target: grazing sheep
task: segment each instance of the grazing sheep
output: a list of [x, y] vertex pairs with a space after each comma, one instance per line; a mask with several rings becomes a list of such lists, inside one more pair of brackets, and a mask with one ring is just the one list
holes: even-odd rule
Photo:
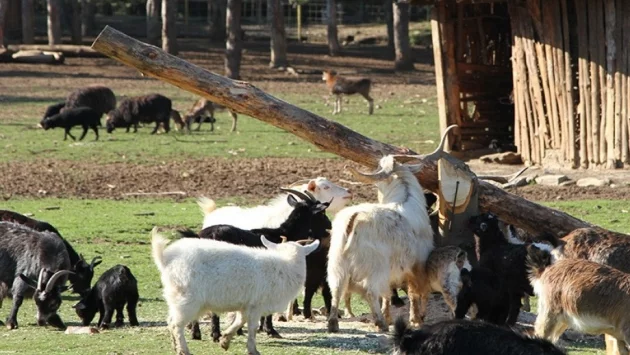
[[75, 126], [82, 126], [83, 132], [79, 139], [79, 140], [83, 140], [89, 128], [93, 130], [95, 134], [95, 141], [99, 140], [98, 126], [101, 126], [100, 118], [102, 114], [89, 107], [77, 107], [74, 108], [62, 110], [62, 112], [46, 118], [42, 119], [38, 126], [46, 130], [59, 127], [64, 128], [64, 141], [67, 140], [67, 136], [70, 136], [73, 140], [77, 140], [70, 132], [71, 128]]
[[151, 134], [155, 134], [161, 125], [164, 127], [165, 132], [169, 133], [170, 127], [169, 122], [172, 109], [172, 103], [170, 99], [160, 94], [151, 94], [149, 95], [134, 97], [123, 100], [117, 108], [108, 113], [106, 121], [107, 132], [112, 133], [115, 128], [125, 128], [128, 133], [132, 125], [136, 134], [139, 123], [149, 123], [154, 122], [157, 124]]
[[335, 96], [335, 102], [333, 114], [341, 113], [341, 109], [342, 95], [348, 95], [359, 94], [367, 100], [369, 105], [369, 115], [373, 115], [373, 99], [369, 96], [371, 85], [371, 79], [367, 78], [347, 78], [339, 76], [335, 71], [329, 70], [325, 70], [323, 73], [322, 80], [325, 81], [330, 93]]
[[566, 353], [547, 340], [536, 338], [531, 338], [506, 328], [479, 321], [453, 320], [445, 321], [430, 325], [426, 325], [417, 330], [409, 329], [403, 318], [398, 318], [395, 323], [394, 346], [393, 355], [443, 355], [466, 354], [501, 355], [565, 355]]
[[40, 232], [51, 232], [57, 235], [65, 245], [69, 258], [72, 274], [69, 273], [68, 280], [72, 286], [71, 288], [74, 293], [82, 294], [90, 289], [90, 285], [94, 274], [94, 268], [99, 265], [102, 261], [100, 256], [94, 257], [89, 265], [82, 255], [78, 254], [69, 242], [63, 238], [56, 228], [48, 223], [30, 218], [13, 211], [4, 210], [0, 210], [0, 221], [11, 222], [25, 226]]
[[59, 102], [59, 103], [48, 106], [42, 118], [43, 119], [50, 117], [59, 113], [60, 113], [61, 109], [65, 106], [65, 102]]
[[184, 327], [209, 310], [214, 313], [236, 312], [235, 320], [224, 333], [220, 340], [221, 347], [227, 351], [235, 332], [247, 321], [248, 331], [247, 351], [253, 355], [259, 355], [255, 342], [256, 330], [260, 317], [285, 310], [288, 303], [296, 298], [306, 279], [306, 257], [319, 247], [318, 239], [306, 247], [294, 242], [276, 244], [267, 240], [264, 236], [260, 237], [262, 243], [267, 249], [245, 247], [215, 240], [183, 238], [172, 243], [167, 247], [169, 241], [158, 233], [155, 227], [152, 231], [152, 256], [161, 276], [165, 299], [169, 308], [169, 314], [167, 322], [176, 354], [190, 354], [184, 335]]
[[[259, 228], [276, 228], [285, 221], [294, 208], [287, 203], [287, 194], [283, 192], [266, 204], [254, 207], [247, 208], [236, 206], [228, 206], [217, 209], [214, 200], [202, 197], [197, 201], [204, 215], [203, 228], [219, 224], [225, 224], [248, 230]], [[346, 205], [352, 198], [352, 194], [349, 190], [335, 184], [324, 177], [317, 177], [301, 184], [297, 183], [291, 185], [291, 189], [311, 193], [317, 201], [332, 201], [326, 211], [334, 214]]]
[[112, 90], [104, 86], [98, 85], [92, 85], [76, 90], [69, 95], [65, 102], [65, 106], [60, 110], [62, 111], [84, 106], [92, 108], [99, 113], [99, 120], [102, 115], [115, 109], [116, 105], [116, 98]]
[[630, 342], [630, 286], [630, 275], [613, 268], [583, 259], [563, 259], [552, 263], [551, 253], [528, 245], [528, 256], [529, 276], [538, 299], [538, 314], [535, 325], [535, 334], [556, 343], [564, 331], [569, 327], [581, 332], [592, 334], [606, 334], [616, 339], [619, 353], [627, 355]]
[[137, 283], [136, 279], [128, 267], [120, 264], [111, 268], [103, 273], [92, 288], [82, 296], [81, 300], [73, 306], [77, 314], [81, 319], [84, 326], [88, 326], [95, 316], [97, 312], [100, 314], [97, 325], [101, 328], [105, 329], [109, 328], [114, 311], [116, 311], [116, 319], [115, 326], [119, 327], [123, 325], [124, 321], [123, 310], [126, 303], [130, 326], [139, 326], [136, 314], [136, 308], [139, 298]]
[[186, 126], [186, 124], [182, 118], [179, 112], [179, 111], [173, 109], [170, 114], [170, 118], [173, 120], [174, 126], [176, 130], [183, 130]]
[[510, 296], [502, 279], [498, 277], [496, 273], [486, 268], [477, 266], [469, 270], [461, 270], [461, 280], [462, 286], [457, 296], [457, 306], [455, 310], [455, 319], [464, 319], [470, 308], [474, 304], [477, 308], [476, 319], [485, 321], [499, 325], [506, 325], [510, 309]]
[[65, 329], [65, 325], [57, 313], [61, 303], [61, 293], [68, 288], [64, 285], [67, 279], [67, 275], [71, 274], [69, 257], [65, 245], [57, 235], [51, 232], [40, 232], [22, 225], [10, 222], [0, 222], [0, 301], [10, 294], [13, 300], [11, 311], [6, 323], [7, 329], [14, 329], [18, 327], [17, 314], [24, 298], [32, 294], [37, 308], [37, 325], [43, 325], [47, 323], [59, 329]]
[[[199, 131], [202, 123], [207, 122], [211, 124], [211, 131], [214, 131], [214, 124], [216, 121], [214, 114], [215, 110], [224, 108], [223, 106], [215, 104], [205, 98], [199, 98], [185, 116], [184, 119], [188, 130], [190, 133], [190, 126], [193, 122], [198, 124], [195, 130]], [[236, 113], [230, 110], [230, 114], [233, 120], [232, 125], [231, 132], [236, 131], [237, 119], [238, 117]]]

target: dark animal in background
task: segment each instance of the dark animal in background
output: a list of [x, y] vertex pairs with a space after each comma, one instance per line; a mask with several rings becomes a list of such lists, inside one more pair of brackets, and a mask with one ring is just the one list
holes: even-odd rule
[[65, 105], [65, 102], [59, 102], [59, 103], [48, 106], [46, 110], [42, 119], [58, 114]]
[[179, 111], [173, 109], [171, 112], [170, 116], [173, 121], [175, 129], [178, 130], [182, 130], [186, 127], [186, 123], [183, 120], [179, 112]]
[[169, 132], [170, 128], [169, 122], [172, 109], [172, 103], [170, 99], [160, 94], [152, 94], [143, 96], [129, 98], [122, 101], [116, 109], [109, 112], [106, 121], [107, 132], [112, 133], [115, 128], [126, 128], [128, 133], [132, 125], [134, 128], [134, 134], [137, 130], [139, 123], [148, 123], [155, 122], [156, 125], [151, 134], [155, 134], [161, 125], [164, 127], [165, 132]]
[[477, 310], [476, 319], [485, 321], [499, 325], [506, 325], [508, 317], [510, 304], [509, 294], [502, 280], [492, 271], [486, 268], [480, 267], [475, 267], [470, 271], [462, 268], [460, 275], [462, 283], [462, 287], [457, 296], [457, 306], [455, 310], [455, 319], [464, 319], [469, 309], [473, 304], [477, 306]]
[[410, 329], [402, 318], [398, 318], [395, 323], [394, 346], [393, 355], [452, 355], [456, 354], [485, 355], [523, 355], [527, 354], [546, 355], [565, 355], [566, 353], [548, 341], [538, 338], [531, 338], [506, 328], [479, 321], [452, 320], [424, 326], [419, 329]]
[[71, 274], [69, 257], [65, 245], [57, 235], [51, 232], [40, 232], [22, 225], [10, 222], [0, 222], [0, 301], [11, 294], [13, 303], [10, 314], [6, 323], [7, 328], [14, 329], [18, 327], [17, 316], [18, 311], [25, 297], [33, 295], [37, 309], [38, 325], [48, 324], [60, 329], [65, 329], [65, 325], [57, 313], [61, 303], [61, 293], [68, 288], [64, 285], [69, 274]]
[[137, 283], [136, 279], [127, 266], [121, 265], [116, 265], [103, 273], [92, 288], [84, 294], [79, 302], [73, 306], [77, 314], [81, 319], [84, 326], [89, 326], [98, 311], [100, 315], [97, 325], [101, 328], [109, 328], [114, 311], [116, 311], [116, 319], [115, 326], [122, 326], [124, 322], [123, 310], [126, 303], [130, 326], [139, 326], [136, 314], [136, 308], [139, 298]]
[[100, 85], [92, 85], [79, 89], [69, 94], [69, 95], [66, 99], [64, 108], [62, 108], [62, 112], [66, 110], [84, 106], [92, 108], [99, 113], [99, 118], [104, 114], [106, 114], [116, 108], [116, 98], [113, 92], [110, 88]]
[[[204, 98], [199, 98], [188, 112], [183, 119], [189, 132], [191, 131], [190, 127], [192, 123], [197, 123], [196, 131], [199, 131], [202, 123], [210, 123], [211, 127], [210, 131], [214, 131], [214, 124], [216, 121], [214, 114], [216, 110], [225, 109], [225, 107], [214, 103]], [[232, 125], [231, 132], [236, 131], [237, 120], [238, 116], [235, 112], [229, 111], [232, 118]]]
[[88, 129], [92, 129], [96, 136], [95, 140], [99, 139], [98, 126], [101, 126], [100, 118], [102, 114], [89, 107], [76, 107], [78, 108], [67, 109], [58, 114], [45, 118], [41, 121], [39, 126], [46, 130], [59, 127], [64, 129], [64, 141], [67, 140], [67, 136], [70, 136], [73, 140], [77, 140], [70, 132], [71, 128], [75, 126], [80, 126], [83, 128], [83, 132], [79, 139], [82, 140], [87, 133]]
[[80, 294], [89, 290], [94, 273], [94, 268], [99, 265], [102, 261], [100, 256], [94, 257], [90, 263], [88, 264], [84, 257], [76, 252], [70, 243], [62, 237], [58, 230], [47, 222], [36, 220], [12, 211], [4, 210], [0, 210], [0, 221], [11, 222], [25, 226], [40, 232], [53, 232], [62, 241], [66, 248], [73, 273], [69, 275], [68, 279], [71, 285], [72, 292]]
[[369, 105], [369, 115], [373, 114], [373, 100], [369, 95], [372, 83], [370, 78], [347, 78], [339, 76], [336, 71], [328, 70], [323, 71], [322, 81], [325, 81], [330, 93], [335, 96], [335, 104], [333, 114], [341, 113], [341, 107], [342, 95], [348, 95], [359, 94], [367, 100]]

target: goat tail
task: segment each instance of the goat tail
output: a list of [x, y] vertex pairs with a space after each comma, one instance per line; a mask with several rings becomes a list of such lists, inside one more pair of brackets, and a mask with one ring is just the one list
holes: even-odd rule
[[200, 236], [196, 233], [190, 229], [182, 229], [177, 231], [181, 238], [200, 238]]
[[152, 238], [151, 242], [152, 246], [152, 255], [155, 263], [158, 269], [162, 271], [165, 265], [164, 263], [163, 256], [164, 251], [167, 245], [170, 241], [158, 232], [158, 227], [156, 226], [152, 229], [151, 234]]
[[532, 282], [536, 280], [540, 279], [546, 268], [552, 264], [552, 256], [549, 251], [540, 249], [533, 245], [527, 245], [527, 266], [529, 270], [529, 277]]
[[204, 215], [207, 215], [213, 212], [216, 208], [216, 204], [213, 200], [208, 198], [204, 196], [202, 196], [198, 198], [197, 203], [201, 209]]
[[350, 249], [353, 242], [356, 229], [358, 213], [354, 213], [350, 218], [347, 223], [345, 233], [344, 232], [345, 241], [343, 251], [342, 253], [344, 253]]

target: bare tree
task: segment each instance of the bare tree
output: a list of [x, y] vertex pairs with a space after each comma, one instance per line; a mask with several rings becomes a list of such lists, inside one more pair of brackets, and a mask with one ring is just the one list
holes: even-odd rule
[[161, 8], [162, 12], [162, 49], [168, 53], [175, 55], [178, 53], [177, 42], [177, 31], [176, 27], [177, 11], [177, 0], [162, 0]]
[[407, 0], [393, 0], [393, 19], [395, 46], [395, 69], [403, 71], [413, 70], [414, 68], [413, 60], [409, 40], [409, 4]]
[[60, 8], [60, 0], [47, 0], [47, 10], [48, 14], [47, 19], [47, 23], [48, 41], [49, 45], [62, 44], [61, 37]]
[[71, 33], [72, 43], [80, 45], [82, 42], [82, 28], [81, 9], [81, 5], [80, 0], [70, 0], [72, 12], [71, 17], [71, 22], [72, 24], [71, 29]]
[[81, 15], [82, 19], [81, 24], [81, 32], [83, 36], [88, 36], [93, 30], [95, 26], [95, 19], [96, 7], [93, 0], [81, 0]]
[[270, 31], [271, 35], [270, 46], [270, 62], [269, 66], [272, 68], [288, 67], [286, 38], [284, 22], [284, 16], [280, 0], [268, 0], [267, 5], [268, 9], [267, 14], [270, 24]]
[[5, 40], [4, 33], [5, 27], [9, 4], [9, 0], [0, 0], [0, 48], [4, 48], [5, 46]]
[[337, 56], [340, 52], [340, 47], [338, 38], [337, 23], [336, 0], [327, 0], [327, 15], [328, 19], [327, 28], [327, 36], [329, 52], [330, 56]]
[[34, 44], [34, 24], [33, 20], [34, 14], [34, 9], [33, 0], [22, 0], [21, 3], [22, 29], [22, 43], [27, 44]]
[[226, 40], [226, 14], [227, 0], [208, 0], [208, 17], [209, 31], [210, 39], [214, 41], [222, 41]]
[[241, 0], [227, 0], [226, 22], [227, 32], [225, 64], [225, 73], [228, 78], [236, 79], [240, 79], [240, 68], [242, 52], [243, 39], [241, 33]]
[[393, 0], [385, 0], [385, 14], [387, 30], [388, 40], [387, 45], [388, 51], [393, 57], [395, 54], [394, 34], [393, 15]]
[[146, 35], [147, 39], [147, 43], [154, 45], [158, 45], [160, 41], [160, 0], [147, 0], [146, 5], [146, 17], [147, 31]]

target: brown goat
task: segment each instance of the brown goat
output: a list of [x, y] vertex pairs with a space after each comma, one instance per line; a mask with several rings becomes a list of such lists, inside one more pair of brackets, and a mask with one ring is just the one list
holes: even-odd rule
[[[194, 122], [199, 123], [195, 131], [199, 131], [202, 123], [208, 121], [211, 125], [211, 131], [213, 131], [216, 120], [214, 117], [215, 110], [226, 109], [222, 106], [214, 103], [204, 98], [199, 98], [184, 117], [184, 121], [189, 132], [190, 130], [190, 125]], [[232, 124], [231, 132], [236, 131], [237, 120], [238, 116], [234, 111], [229, 111], [233, 121]]]
[[528, 262], [530, 269], [530, 280], [538, 297], [538, 314], [535, 325], [535, 334], [555, 343], [569, 326], [578, 331], [591, 334], [606, 334], [616, 339], [620, 354], [628, 354], [627, 344], [630, 344], [630, 279], [630, 275], [610, 267], [582, 259], [565, 259], [557, 261], [552, 265], [552, 254], [529, 245], [528, 250]]
[[368, 101], [369, 107], [369, 114], [373, 115], [373, 100], [369, 95], [371, 87], [371, 79], [367, 78], [347, 78], [339, 76], [335, 71], [329, 70], [325, 70], [323, 73], [322, 80], [325, 81], [330, 93], [335, 96], [335, 105], [332, 114], [341, 113], [341, 95], [347, 95], [360, 94]]
[[585, 259], [594, 262], [612, 267], [626, 273], [630, 273], [630, 236], [596, 227], [576, 229], [558, 241], [558, 246], [552, 253], [556, 259]]

